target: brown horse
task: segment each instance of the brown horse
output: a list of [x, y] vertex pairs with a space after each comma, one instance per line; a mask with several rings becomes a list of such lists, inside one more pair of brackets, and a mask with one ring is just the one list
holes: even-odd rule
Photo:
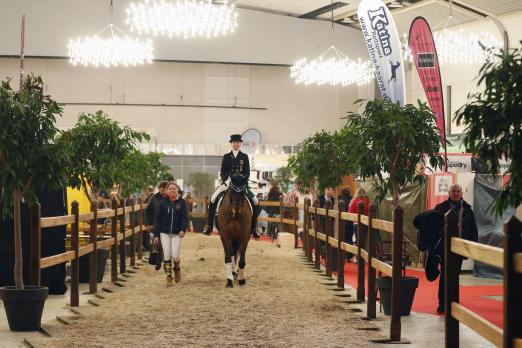
[[218, 227], [225, 254], [225, 262], [227, 282], [226, 287], [233, 288], [234, 272], [239, 265], [238, 278], [239, 285], [245, 285], [244, 271], [246, 263], [245, 256], [251, 233], [250, 231], [252, 215], [246, 195], [247, 180], [241, 175], [232, 176], [230, 186], [223, 199], [218, 212]]

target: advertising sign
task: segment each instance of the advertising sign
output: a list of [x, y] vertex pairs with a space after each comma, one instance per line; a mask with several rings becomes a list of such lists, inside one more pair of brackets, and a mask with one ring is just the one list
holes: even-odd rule
[[[436, 116], [437, 125], [443, 141], [445, 138], [445, 133], [444, 110], [443, 95], [441, 77], [437, 53], [432, 33], [429, 25], [423, 17], [416, 17], [411, 24], [409, 35], [409, 46], [412, 52], [413, 59], [430, 107], [432, 111]], [[448, 171], [451, 171], [448, 162]]]
[[378, 86], [383, 98], [398, 102], [403, 106], [405, 102], [405, 85], [404, 81], [405, 77], [400, 39], [394, 22], [391, 13], [385, 4], [379, 0], [363, 0], [358, 7], [358, 17], [365, 42], [368, 48], [369, 54], [375, 70], [375, 75]]

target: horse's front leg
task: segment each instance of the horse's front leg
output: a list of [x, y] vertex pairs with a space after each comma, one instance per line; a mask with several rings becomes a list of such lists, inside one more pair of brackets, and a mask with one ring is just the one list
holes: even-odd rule
[[240, 247], [239, 250], [239, 255], [240, 253], [238, 265], [239, 266], [238, 277], [238, 281], [239, 285], [245, 285], [246, 283], [245, 276], [246, 256], [246, 249], [247, 243], [243, 242]]
[[227, 282], [226, 287], [228, 288], [232, 288], [233, 286], [233, 282], [234, 278], [232, 272], [233, 267], [232, 258], [232, 249], [230, 241], [223, 241], [224, 250], [225, 254], [225, 267]]

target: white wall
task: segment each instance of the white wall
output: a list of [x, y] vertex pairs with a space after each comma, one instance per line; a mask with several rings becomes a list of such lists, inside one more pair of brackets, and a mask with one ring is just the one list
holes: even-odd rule
[[[318, 56], [332, 44], [330, 24], [325, 21], [308, 20], [242, 9], [238, 9], [238, 27], [235, 33], [222, 37], [209, 39], [197, 38], [186, 40], [179, 38], [154, 38], [154, 55], [156, 59], [175, 60], [278, 64], [291, 64], [298, 59], [308, 56]], [[20, 22], [22, 13], [26, 13], [26, 55], [51, 56], [67, 56], [67, 44], [70, 38], [92, 35], [111, 23], [109, 12], [109, 0], [0, 0], [0, 55], [19, 55]], [[367, 57], [367, 53], [360, 31], [335, 24], [335, 45], [351, 58]], [[114, 0], [113, 23], [130, 34], [130, 29], [125, 23], [125, 9], [132, 0]]]
[[[47, 92], [60, 103], [103, 103], [182, 104], [262, 107], [268, 110], [257, 110], [183, 107], [71, 105], [64, 107], [64, 117], [57, 122], [59, 127], [72, 127], [75, 123], [79, 112], [93, 112], [102, 108], [113, 118], [138, 129], [143, 129], [156, 136], [159, 143], [225, 143], [230, 133], [240, 133], [249, 128], [258, 128], [263, 136], [262, 142], [266, 144], [297, 144], [306, 137], [322, 129], [332, 130], [341, 127], [340, 117], [344, 115], [358, 95], [357, 88], [321, 87], [295, 85], [289, 77], [289, 67], [224, 64], [157, 62], [150, 65], [133, 68], [99, 69], [72, 66], [65, 59], [27, 59], [25, 65], [27, 72], [33, 72], [42, 76], [47, 86]], [[18, 59], [0, 58], [0, 78], [13, 77], [13, 87], [18, 85]]]

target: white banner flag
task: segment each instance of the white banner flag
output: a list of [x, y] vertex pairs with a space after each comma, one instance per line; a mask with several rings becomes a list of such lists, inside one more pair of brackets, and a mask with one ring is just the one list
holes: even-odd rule
[[369, 52], [370, 57], [375, 69], [375, 76], [380, 90], [383, 97], [399, 103], [403, 106], [405, 102], [404, 68], [400, 40], [396, 27], [391, 14], [386, 5], [381, 0], [363, 0], [358, 7], [358, 17], [363, 35]]

